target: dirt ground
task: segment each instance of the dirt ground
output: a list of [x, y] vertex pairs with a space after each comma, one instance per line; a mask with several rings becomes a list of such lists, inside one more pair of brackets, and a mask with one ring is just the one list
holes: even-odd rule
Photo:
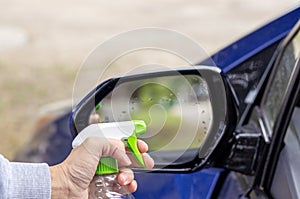
[[150, 2], [134, 0], [107, 1], [97, 0], [76, 0], [72, 1], [58, 0], [46, 0], [42, 1], [30, 0], [25, 1], [19, 0], [0, 0], [0, 88], [1, 92], [0, 105], [0, 153], [11, 159], [17, 150], [29, 141], [34, 131], [34, 125], [39, 115], [39, 108], [46, 104], [65, 99], [72, 99], [72, 89], [78, 68], [90, 51], [106, 39], [121, 32], [142, 27], [158, 27], [172, 29], [186, 34], [201, 44], [208, 53], [213, 52], [297, 5], [298, 1], [293, 0], [281, 1], [268, 0], [264, 1], [256, 0], [198, 1], [168, 0], [164, 1], [154, 0]]

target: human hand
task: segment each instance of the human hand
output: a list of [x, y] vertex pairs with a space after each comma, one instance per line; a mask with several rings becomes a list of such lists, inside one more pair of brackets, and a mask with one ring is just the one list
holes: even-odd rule
[[[88, 138], [78, 147], [72, 150], [66, 160], [59, 164], [50, 168], [52, 184], [52, 191], [51, 198], [73, 198], [88, 199], [88, 187], [95, 173], [100, 157], [105, 156], [111, 156], [118, 160], [119, 167], [121, 167], [118, 179], [119, 184], [123, 186], [127, 186], [127, 188], [130, 192], [134, 192], [137, 188], [137, 183], [134, 179], [134, 175], [132, 171], [126, 167], [134, 164], [126, 154], [126, 149], [124, 145], [121, 141], [113, 139], [97, 138]], [[143, 157], [146, 167], [149, 169], [153, 167], [154, 163], [151, 157], [147, 153], [148, 147], [146, 143], [140, 140], [138, 142], [138, 147]]]

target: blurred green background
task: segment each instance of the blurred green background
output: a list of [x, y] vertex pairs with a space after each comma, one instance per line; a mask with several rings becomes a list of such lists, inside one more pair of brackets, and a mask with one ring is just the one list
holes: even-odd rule
[[[142, 27], [159, 27], [172, 29], [186, 34], [202, 45], [209, 54], [213, 52], [277, 16], [294, 7], [298, 1], [294, 0], [279, 1], [269, 0], [264, 1], [254, 0], [200, 1], [196, 0], [186, 1], [181, 0], [153, 1], [122, 0], [116, 1], [88, 0], [76, 0], [72, 1], [58, 0], [46, 0], [42, 1], [30, 0], [25, 1], [19, 0], [0, 0], [0, 87], [1, 91], [0, 106], [0, 153], [11, 159], [19, 148], [29, 141], [34, 131], [36, 122], [40, 115], [40, 108], [46, 104], [66, 99], [66, 105], [71, 103], [73, 85], [78, 68], [91, 50], [106, 39], [120, 32]], [[128, 64], [135, 58], [127, 60]]]

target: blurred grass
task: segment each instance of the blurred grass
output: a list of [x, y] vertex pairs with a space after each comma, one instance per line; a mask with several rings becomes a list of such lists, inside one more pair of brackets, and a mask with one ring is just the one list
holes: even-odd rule
[[1, 120], [0, 125], [0, 130], [1, 141], [0, 150], [7, 158], [12, 159], [17, 150], [30, 140], [34, 130], [34, 125], [39, 115], [39, 108], [44, 105], [57, 100], [62, 99], [71, 98], [72, 87], [75, 76], [75, 72], [67, 67], [62, 65], [50, 66], [44, 66], [37, 68], [27, 68], [9, 64], [4, 62], [0, 62], [1, 73], [0, 74], [0, 89], [2, 94], [0, 100], [0, 116]]

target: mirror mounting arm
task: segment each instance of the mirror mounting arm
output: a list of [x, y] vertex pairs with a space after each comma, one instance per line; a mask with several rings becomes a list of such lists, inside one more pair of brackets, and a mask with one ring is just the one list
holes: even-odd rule
[[236, 171], [245, 174], [250, 175], [254, 174], [258, 165], [258, 161], [260, 158], [261, 152], [263, 149], [263, 140], [262, 135], [259, 129], [252, 124], [247, 125], [243, 126], [238, 129], [233, 133], [233, 137], [229, 140], [230, 146], [228, 154], [225, 158], [220, 161], [217, 165], [227, 169]]

